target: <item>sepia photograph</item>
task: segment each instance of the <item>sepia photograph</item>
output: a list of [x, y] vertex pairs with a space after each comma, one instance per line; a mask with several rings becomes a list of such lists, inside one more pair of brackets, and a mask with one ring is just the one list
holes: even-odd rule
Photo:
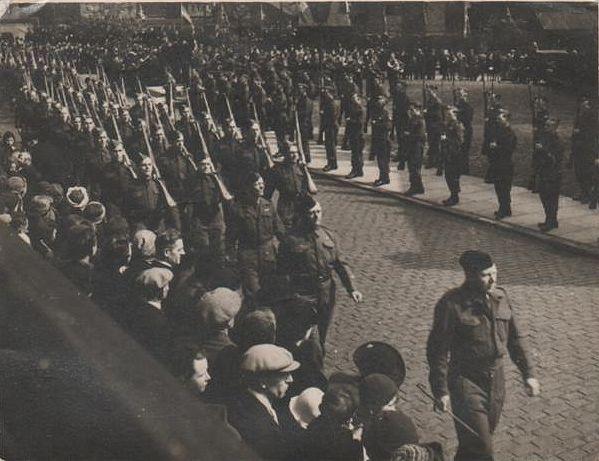
[[598, 1], [513, 1], [105, 2], [0, 0], [0, 461], [599, 461], [599, 244]]

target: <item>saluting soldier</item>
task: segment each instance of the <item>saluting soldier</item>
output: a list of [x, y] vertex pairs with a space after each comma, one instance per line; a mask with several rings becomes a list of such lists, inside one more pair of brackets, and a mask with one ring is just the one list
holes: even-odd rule
[[337, 151], [338, 117], [338, 108], [333, 95], [333, 87], [324, 87], [323, 92], [321, 114], [321, 118], [324, 136], [324, 141], [326, 153], [327, 163], [323, 169], [324, 172], [338, 169], [337, 160]]
[[138, 173], [138, 179], [133, 182], [125, 198], [125, 214], [133, 228], [140, 229], [146, 228], [156, 233], [160, 233], [169, 226], [181, 230], [180, 214], [176, 203], [159, 179], [155, 177], [154, 167], [150, 157], [139, 154]]
[[270, 288], [267, 283], [273, 280], [276, 264], [276, 241], [283, 237], [285, 230], [273, 203], [264, 197], [265, 184], [263, 179], [257, 172], [250, 172], [245, 178], [243, 192], [235, 206], [233, 213], [231, 240], [237, 244], [238, 254], [238, 261], [242, 277], [242, 284], [250, 306], [254, 306], [259, 299], [263, 299]]
[[345, 178], [352, 179], [356, 177], [361, 177], [364, 175], [363, 170], [363, 155], [364, 143], [363, 128], [365, 113], [359, 96], [356, 92], [351, 99], [348, 112], [346, 119], [346, 131], [348, 136], [349, 146], [351, 150], [351, 162], [352, 168], [350, 172]]
[[552, 118], [548, 118], [545, 122], [543, 129], [538, 133], [535, 145], [536, 169], [537, 178], [536, 182], [540, 197], [546, 216], [545, 222], [537, 224], [544, 233], [558, 227], [558, 222], [557, 217], [562, 170], [561, 167], [564, 147], [557, 133], [557, 121]]
[[390, 179], [389, 175], [390, 169], [390, 134], [392, 126], [391, 119], [389, 114], [385, 107], [385, 101], [384, 97], [380, 96], [372, 107], [372, 137], [371, 156], [374, 155], [376, 157], [379, 170], [379, 178], [375, 180], [374, 185], [376, 187], [390, 183]]
[[437, 401], [434, 408], [447, 412], [451, 401], [451, 410], [479, 435], [474, 435], [456, 421], [455, 426], [459, 444], [455, 461], [493, 461], [492, 436], [499, 420], [505, 396], [503, 358], [508, 354], [523, 376], [529, 395], [534, 396], [540, 394], [540, 384], [534, 376], [533, 365], [524, 343], [524, 336], [518, 325], [512, 305], [505, 289], [497, 287], [497, 268], [488, 254], [477, 250], [462, 253], [459, 262], [465, 272], [465, 280], [462, 285], [445, 293], [435, 307], [433, 325], [428, 338], [427, 349], [427, 358], [430, 370], [429, 379], [432, 392]]
[[406, 158], [408, 167], [410, 184], [409, 188], [404, 194], [409, 195], [424, 194], [424, 189], [421, 174], [426, 137], [425, 122], [421, 110], [421, 106], [413, 101], [410, 105], [408, 113], [408, 123], [407, 128], [402, 134], [404, 140], [403, 144], [406, 146]]
[[497, 117], [492, 135], [489, 140], [489, 163], [488, 178], [494, 185], [499, 205], [499, 209], [495, 213], [495, 218], [499, 220], [512, 215], [511, 202], [511, 190], [514, 170], [514, 166], [512, 157], [516, 147], [517, 139], [509, 121], [509, 112], [503, 109]]
[[299, 211], [299, 220], [294, 227], [282, 241], [279, 250], [278, 269], [287, 279], [290, 292], [308, 303], [314, 311], [314, 322], [318, 327], [320, 342], [324, 349], [329, 326], [334, 313], [336, 290], [336, 285], [333, 279], [333, 270], [337, 273], [343, 285], [349, 294], [356, 303], [362, 302], [363, 295], [355, 288], [352, 274], [347, 263], [343, 260], [338, 246], [330, 230], [322, 226], [322, 209], [319, 203], [310, 195], [305, 195], [300, 204]]

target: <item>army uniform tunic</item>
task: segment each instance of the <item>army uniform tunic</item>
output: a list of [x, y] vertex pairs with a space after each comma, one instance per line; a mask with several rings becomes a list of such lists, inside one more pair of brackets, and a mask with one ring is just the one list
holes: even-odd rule
[[494, 131], [493, 135], [490, 139], [489, 148], [489, 163], [488, 178], [494, 185], [499, 204], [499, 214], [506, 216], [511, 215], [511, 190], [514, 170], [514, 166], [512, 157], [516, 147], [517, 141], [516, 136], [511, 127], [502, 127], [498, 126]]
[[308, 229], [300, 226], [291, 231], [283, 240], [279, 249], [278, 269], [288, 277], [291, 292], [302, 297], [313, 307], [315, 323], [318, 327], [321, 344], [324, 347], [329, 325], [333, 317], [336, 293], [336, 287], [332, 274], [335, 270], [349, 294], [355, 290], [352, 282], [353, 276], [347, 263], [343, 260], [336, 242], [331, 232], [326, 228], [321, 226], [314, 229]]
[[392, 124], [388, 111], [383, 107], [376, 107], [373, 109], [372, 126], [372, 151], [376, 157], [379, 170], [379, 179], [389, 181], [390, 165], [390, 135]]
[[546, 224], [557, 224], [557, 217], [560, 188], [562, 173], [561, 167], [564, 147], [556, 133], [544, 131], [538, 134], [535, 151], [537, 167], [537, 178], [536, 183], [541, 201], [546, 215]]
[[349, 111], [347, 115], [346, 124], [349, 146], [351, 150], [351, 159], [352, 171], [362, 173], [363, 169], [363, 160], [364, 138], [362, 129], [364, 122], [365, 112], [360, 103], [352, 102], [349, 107]]
[[178, 207], [169, 205], [161, 186], [156, 179], [147, 180], [140, 178], [132, 184], [125, 200], [125, 207], [129, 222], [135, 227], [140, 228], [146, 228], [155, 232], [163, 232], [167, 227], [171, 227], [181, 230], [181, 224]]
[[429, 378], [432, 391], [436, 399], [449, 394], [453, 411], [479, 434], [480, 438], [475, 436], [456, 423], [459, 446], [455, 461], [493, 461], [492, 436], [500, 417], [505, 395], [505, 385], [502, 358], [508, 354], [525, 379], [533, 377], [534, 371], [508, 297], [504, 289], [498, 288], [488, 295], [475, 290], [466, 283], [446, 293], [436, 305], [433, 326], [427, 342], [427, 357], [430, 369]]
[[285, 161], [275, 165], [270, 173], [265, 192], [265, 197], [271, 198], [275, 189], [279, 191], [279, 196], [277, 204], [277, 212], [284, 225], [288, 228], [293, 225], [296, 215], [296, 210], [297, 200], [303, 195], [308, 194], [308, 188], [305, 176], [299, 165], [294, 161]]
[[405, 140], [406, 152], [406, 158], [408, 166], [410, 186], [410, 190], [423, 193], [424, 187], [422, 182], [421, 171], [423, 159], [424, 147], [426, 140], [426, 136], [424, 119], [420, 116], [414, 116], [409, 119], [407, 130], [403, 134]]

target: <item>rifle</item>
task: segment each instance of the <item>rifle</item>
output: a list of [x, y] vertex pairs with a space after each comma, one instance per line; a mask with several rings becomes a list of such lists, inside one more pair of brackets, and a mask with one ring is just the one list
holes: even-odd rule
[[160, 115], [156, 106], [153, 102], [153, 101], [149, 100], [150, 105], [152, 109], [153, 114], [156, 119], [158, 127], [165, 133], [165, 139], [167, 148], [170, 147], [170, 143], [168, 139], [168, 136], [166, 136], [166, 132], [162, 123]]
[[307, 165], [304, 152], [301, 138], [301, 134], [298, 115], [297, 110], [294, 111], [296, 135], [295, 139], [297, 148], [300, 159], [299, 160], [299, 164], [303, 172], [306, 179], [308, 192], [311, 194], [316, 194], [318, 190], [312, 178]]
[[214, 121], [206, 95], [204, 91], [203, 90], [202, 94], [205, 106], [207, 111], [208, 117], [208, 122], [209, 124], [212, 128], [215, 135], [218, 140], [222, 139], [223, 135], [223, 134], [216, 125]]
[[242, 136], [240, 131], [235, 121], [234, 115], [232, 111], [228, 97], [225, 93], [224, 95], [225, 99], [230, 119], [231, 119], [234, 126], [233, 125], [233, 130], [235, 139], [240, 140], [242, 140]]
[[[138, 177], [132, 165], [130, 158], [125, 150], [124, 156], [125, 158], [124, 164], [130, 173], [133, 179], [137, 179]], [[111, 114], [111, 118], [114, 130], [118, 140], [122, 145], [122, 138], [119, 131], [117, 122], [114, 114]]]
[[166, 202], [168, 207], [172, 208], [177, 206], [177, 204], [171, 195], [168, 191], [158, 168], [148, 136], [145, 125], [142, 129], [144, 140], [149, 157], [151, 161], [155, 176], [155, 179], [159, 185], [163, 193]]
[[261, 146], [264, 150], [267, 160], [267, 166], [270, 170], [274, 166], [274, 162], [272, 153], [269, 145], [266, 141], [264, 136], [260, 122], [258, 117], [257, 110], [255, 103], [252, 100], [252, 105], [255, 118], [259, 128], [259, 138]]

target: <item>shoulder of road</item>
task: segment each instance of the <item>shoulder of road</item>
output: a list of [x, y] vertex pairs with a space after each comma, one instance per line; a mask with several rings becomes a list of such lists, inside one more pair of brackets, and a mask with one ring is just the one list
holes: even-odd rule
[[[364, 160], [364, 176], [352, 179], [344, 178], [351, 170], [350, 151], [337, 148], [338, 169], [326, 172], [322, 171], [327, 162], [324, 146], [310, 142], [311, 162], [309, 166], [312, 174], [316, 177], [327, 178], [441, 212], [515, 232], [544, 242], [549, 245], [587, 255], [599, 257], [599, 210], [594, 210], [568, 197], [560, 196], [558, 217], [559, 227], [549, 232], [539, 231], [538, 223], [544, 222], [545, 216], [539, 195], [522, 187], [514, 186], [512, 190], [512, 216], [500, 220], [494, 219], [494, 213], [497, 209], [497, 201], [493, 185], [485, 183], [482, 178], [465, 175], [461, 176], [460, 184], [461, 190], [459, 204], [449, 207], [443, 205], [442, 201], [450, 195], [444, 177], [436, 175], [436, 169], [422, 169], [422, 177], [426, 193], [415, 196], [408, 196], [402, 193], [409, 188], [408, 171], [397, 171], [393, 163], [390, 184], [374, 188], [373, 183], [378, 177], [378, 169], [375, 161]], [[267, 132], [266, 137], [273, 150], [277, 150], [274, 132]]]

